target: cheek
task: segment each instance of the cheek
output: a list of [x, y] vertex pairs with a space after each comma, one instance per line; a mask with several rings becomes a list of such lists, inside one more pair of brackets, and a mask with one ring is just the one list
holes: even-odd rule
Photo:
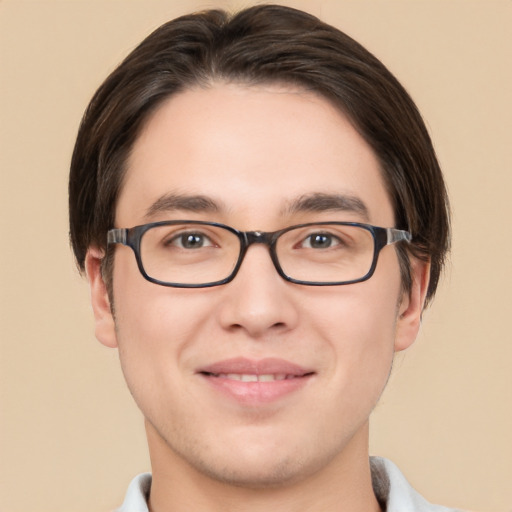
[[117, 256], [113, 279], [113, 290], [117, 338], [121, 363], [128, 385], [143, 386], [153, 380], [157, 386], [169, 385], [169, 381], [177, 382], [178, 370], [183, 370], [186, 354], [194, 344], [194, 340], [206, 338], [211, 329], [213, 302], [208, 292], [164, 287], [145, 280], [138, 270], [133, 254], [129, 250]]
[[[392, 279], [381, 282], [377, 279], [349, 286], [330, 297], [325, 297], [317, 301], [310, 317], [312, 323], [311, 330], [320, 334], [332, 354], [332, 363], [328, 367], [334, 374], [332, 381], [338, 388], [331, 390], [341, 401], [350, 400], [359, 397], [368, 397], [376, 402], [386, 383], [390, 372], [394, 354], [394, 346], [400, 285], [399, 277]], [[348, 391], [350, 396], [340, 396]]]
[[190, 336], [190, 332], [194, 324], [193, 319], [194, 309], [187, 306], [187, 302], [172, 297], [177, 294], [175, 290], [147, 282], [138, 271], [133, 254], [119, 254], [114, 269], [113, 290], [116, 327], [120, 361], [128, 385], [134, 396], [152, 381], [154, 386], [161, 386], [164, 380], [175, 374], [179, 361], [179, 355]]
[[128, 387], [135, 401], [145, 417], [157, 424], [163, 410], [172, 410], [182, 416], [187, 413], [185, 405], [192, 400], [189, 396], [191, 373], [186, 371], [183, 362], [187, 349], [192, 343], [196, 331], [200, 329], [194, 309], [187, 306], [187, 301], [171, 300], [159, 291], [157, 285], [147, 283], [156, 289], [156, 297], [154, 291], [146, 291], [143, 286], [136, 290], [132, 285], [130, 293], [122, 295], [120, 289], [118, 297], [124, 297], [118, 301], [116, 319], [116, 323], [120, 363]]
[[143, 278], [138, 269], [134, 256], [129, 248], [122, 247], [123, 251], [116, 255], [116, 259], [113, 277], [113, 291], [117, 325], [122, 334], [121, 339], [125, 345], [132, 342], [155, 349], [160, 344], [165, 344], [169, 349], [169, 343], [172, 339], [174, 345], [180, 345], [180, 340], [187, 339], [187, 332], [200, 322], [193, 320], [200, 315], [202, 310], [201, 301], [197, 300], [197, 291], [171, 288], [158, 285], [150, 282]]

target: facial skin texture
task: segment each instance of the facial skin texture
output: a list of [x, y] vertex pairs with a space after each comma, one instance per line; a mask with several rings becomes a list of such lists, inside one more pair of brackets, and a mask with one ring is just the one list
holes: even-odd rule
[[[407, 348], [417, 337], [429, 266], [413, 261], [413, 288], [411, 294], [402, 298], [398, 260], [393, 245], [382, 249], [374, 276], [366, 282], [345, 286], [312, 287], [288, 283], [276, 273], [265, 245], [251, 246], [235, 280], [223, 286], [192, 290], [162, 287], [143, 280], [130, 247], [116, 246], [113, 284], [116, 318], [112, 317], [104, 284], [99, 271], [100, 252], [92, 247], [86, 257], [98, 338], [106, 346], [118, 347], [122, 367], [131, 392], [145, 417], [154, 476], [151, 498], [152, 510], [283, 510], [341, 510], [379, 510], [371, 489], [368, 461], [368, 418], [387, 381], [395, 351]], [[153, 114], [134, 146], [116, 211], [116, 227], [129, 227], [153, 221], [179, 219], [219, 221], [241, 230], [272, 231], [303, 222], [339, 220], [365, 222], [386, 227], [394, 227], [393, 211], [374, 154], [347, 119], [325, 100], [312, 94], [283, 87], [216, 84], [209, 88], [189, 90], [171, 98]], [[255, 361], [273, 357], [288, 361], [314, 372], [301, 387], [275, 400], [246, 403], [218, 390], [198, 370], [216, 362], [239, 357]], [[287, 211], [291, 202], [311, 193], [338, 194], [359, 198], [368, 208], [368, 219], [359, 211]], [[206, 196], [218, 205], [217, 211], [164, 210], [145, 216], [152, 204], [166, 194]]]

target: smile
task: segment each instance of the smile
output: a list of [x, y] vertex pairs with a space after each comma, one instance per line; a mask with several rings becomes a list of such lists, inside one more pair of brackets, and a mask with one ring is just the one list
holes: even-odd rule
[[246, 374], [228, 373], [230, 374], [222, 373], [216, 374], [210, 373], [209, 375], [213, 377], [221, 378], [238, 381], [245, 382], [267, 382], [280, 381], [289, 379], [293, 379], [301, 376], [294, 375], [281, 373], [282, 374]]
[[282, 359], [268, 358], [256, 361], [244, 358], [235, 358], [217, 362], [199, 369], [196, 373], [200, 375], [216, 395], [233, 400], [243, 406], [259, 406], [277, 401], [288, 396], [292, 396], [307, 385], [316, 374], [313, 370]]

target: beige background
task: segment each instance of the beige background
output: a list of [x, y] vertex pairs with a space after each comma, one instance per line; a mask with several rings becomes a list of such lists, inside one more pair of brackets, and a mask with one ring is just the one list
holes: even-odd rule
[[[0, 1], [0, 324], [0, 512], [93, 511], [108, 510], [121, 503], [127, 483], [137, 473], [149, 469], [142, 420], [124, 385], [115, 353], [94, 340], [87, 285], [77, 274], [68, 248], [66, 206], [68, 163], [80, 117], [92, 93], [106, 75], [135, 44], [160, 23], [190, 10], [204, 7], [248, 5], [252, 2], [164, 1]], [[428, 122], [446, 175], [454, 209], [454, 244], [450, 271], [431, 310], [426, 314], [422, 333], [415, 346], [397, 360], [391, 382], [373, 417], [372, 452], [393, 458], [419, 490], [432, 501], [475, 510], [498, 512], [512, 511], [512, 337], [510, 333], [512, 272], [511, 214], [512, 164], [510, 145], [512, 129], [512, 1], [401, 0], [343, 1], [290, 1], [285, 3], [308, 10], [352, 35], [380, 57], [411, 92]]]

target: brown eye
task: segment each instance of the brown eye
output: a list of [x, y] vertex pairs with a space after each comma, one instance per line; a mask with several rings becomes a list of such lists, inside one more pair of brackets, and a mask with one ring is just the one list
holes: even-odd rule
[[331, 234], [327, 233], [313, 233], [308, 236], [302, 243], [302, 247], [306, 248], [319, 249], [327, 249], [340, 244], [339, 238]]
[[168, 245], [178, 247], [184, 249], [198, 249], [212, 246], [213, 244], [209, 238], [205, 235], [201, 233], [193, 232], [186, 233], [182, 233], [174, 237], [166, 243]]

